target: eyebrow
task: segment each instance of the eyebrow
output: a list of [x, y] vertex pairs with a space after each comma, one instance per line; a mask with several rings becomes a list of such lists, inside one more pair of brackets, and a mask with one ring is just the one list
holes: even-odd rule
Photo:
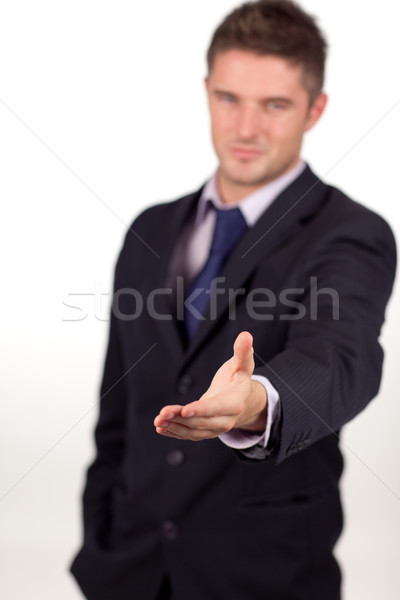
[[[290, 98], [277, 96], [272, 96], [270, 97], [266, 97], [261, 99], [261, 103], [277, 102], [289, 105], [293, 104], [293, 102]], [[232, 92], [225, 90], [215, 89], [212, 93], [217, 96], [228, 95], [228, 96], [232, 96], [234, 98], [238, 98], [238, 95], [233, 92]]]
[[279, 97], [269, 97], [262, 100], [262, 102], [278, 102], [283, 103], [289, 105], [293, 104], [293, 101], [289, 98], [285, 97], [281, 97], [277, 96]]
[[212, 90], [213, 95], [218, 96], [227, 96], [225, 95], [231, 96], [235, 98], [238, 98], [238, 96], [232, 92], [227, 91], [223, 90], [215, 89], [217, 90]]

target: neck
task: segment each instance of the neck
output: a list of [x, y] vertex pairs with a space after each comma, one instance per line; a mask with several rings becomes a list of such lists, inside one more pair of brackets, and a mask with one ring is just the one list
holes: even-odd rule
[[268, 182], [264, 182], [258, 185], [248, 186], [250, 185], [240, 185], [232, 184], [226, 181], [221, 177], [218, 171], [217, 178], [217, 186], [220, 197], [224, 204], [237, 204], [246, 197], [267, 183]]

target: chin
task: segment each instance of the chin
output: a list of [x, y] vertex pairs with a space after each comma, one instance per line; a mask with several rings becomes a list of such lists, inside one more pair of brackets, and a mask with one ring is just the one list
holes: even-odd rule
[[268, 182], [275, 177], [275, 172], [263, 172], [259, 173], [255, 172], [245, 174], [240, 172], [239, 168], [236, 173], [232, 173], [231, 180], [239, 185], [250, 186], [261, 186]]
[[222, 170], [227, 178], [238, 183], [249, 184], [258, 183], [256, 182], [263, 179], [270, 174], [255, 168], [254, 169], [255, 165], [251, 165], [250, 163], [246, 164], [242, 162], [238, 162], [233, 164], [229, 165], [229, 168]]

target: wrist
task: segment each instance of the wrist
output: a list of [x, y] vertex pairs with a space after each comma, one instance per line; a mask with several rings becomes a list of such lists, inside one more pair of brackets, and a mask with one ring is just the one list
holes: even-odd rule
[[263, 433], [266, 427], [268, 410], [268, 396], [265, 388], [259, 381], [251, 380], [251, 390], [249, 404], [251, 408], [245, 421], [237, 426], [242, 429], [256, 433]]

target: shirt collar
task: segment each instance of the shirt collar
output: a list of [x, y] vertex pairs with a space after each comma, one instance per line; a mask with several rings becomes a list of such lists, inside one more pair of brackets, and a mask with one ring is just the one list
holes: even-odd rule
[[228, 210], [234, 206], [240, 209], [248, 227], [253, 226], [261, 215], [284, 189], [290, 185], [306, 168], [306, 163], [302, 160], [288, 172], [250, 194], [236, 204], [223, 204], [217, 188], [217, 172], [207, 181], [204, 187], [199, 200], [196, 217], [195, 226], [198, 226], [203, 220], [210, 206], [210, 201], [217, 208], [223, 210]]

